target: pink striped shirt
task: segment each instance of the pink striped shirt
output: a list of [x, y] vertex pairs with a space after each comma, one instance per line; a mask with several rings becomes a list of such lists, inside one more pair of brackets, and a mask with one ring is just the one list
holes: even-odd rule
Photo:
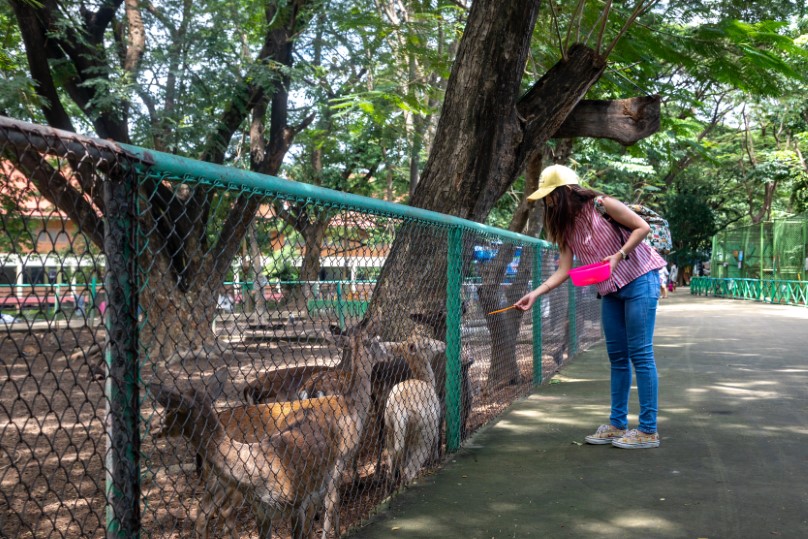
[[[629, 233], [627, 229], [621, 236], [613, 225], [602, 215], [598, 212], [593, 202], [585, 205], [576, 220], [574, 230], [569, 242], [569, 247], [583, 265], [599, 262], [605, 257], [617, 253], [622, 247]], [[601, 296], [611, 293], [628, 284], [636, 278], [653, 270], [657, 270], [666, 265], [665, 260], [650, 246], [643, 241], [631, 252], [628, 259], [620, 261], [608, 280], [596, 285]]]

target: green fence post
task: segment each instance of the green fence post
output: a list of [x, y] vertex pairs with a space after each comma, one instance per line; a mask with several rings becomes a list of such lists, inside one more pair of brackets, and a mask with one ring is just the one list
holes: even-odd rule
[[336, 307], [339, 324], [341, 330], [345, 331], [346, 327], [345, 320], [345, 315], [343, 309], [343, 297], [342, 282], [338, 281], [336, 284], [337, 294], [337, 303]]
[[457, 450], [460, 446], [461, 416], [461, 385], [462, 379], [460, 354], [461, 348], [461, 336], [460, 329], [462, 309], [461, 287], [462, 275], [462, 254], [463, 230], [458, 227], [451, 227], [448, 233], [447, 268], [446, 327], [446, 434], [447, 451], [452, 452]]
[[[760, 239], [759, 243], [760, 253], [760, 269], [759, 278], [762, 286], [764, 274], [764, 221], [761, 221], [760, 226]], [[774, 271], [774, 265], [772, 259], [772, 277], [775, 278]]]
[[[532, 310], [533, 354], [533, 385], [541, 385], [543, 378], [543, 373], [542, 354], [543, 350], [542, 335], [542, 302], [550, 300], [542, 295], [534, 306]], [[537, 288], [542, 278], [542, 259], [543, 249], [539, 246], [534, 247], [533, 274], [533, 289]]]
[[578, 348], [577, 325], [576, 289], [571, 280], [569, 280], [568, 285], [569, 294], [568, 295], [568, 302], [569, 306], [568, 310], [569, 324], [569, 356], [571, 359], [573, 355], [577, 353]]
[[105, 218], [104, 248], [107, 262], [105, 284], [108, 296], [106, 314], [107, 345], [105, 355], [108, 371], [105, 387], [107, 412], [106, 431], [106, 538], [111, 539], [131, 539], [140, 536], [140, 464], [138, 364], [137, 269], [135, 225], [136, 221], [135, 196], [137, 179], [132, 170], [126, 171], [117, 168], [102, 185], [106, 213]]

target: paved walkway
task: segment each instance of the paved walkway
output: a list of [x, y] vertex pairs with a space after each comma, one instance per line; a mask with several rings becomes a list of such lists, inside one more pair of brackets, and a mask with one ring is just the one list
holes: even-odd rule
[[[808, 309], [691, 296], [682, 288], [659, 306], [655, 345], [660, 376], [660, 449], [632, 450], [582, 444], [583, 437], [608, 418], [608, 362], [603, 344], [581, 355], [552, 381], [515, 405], [494, 424], [473, 436], [440, 473], [424, 478], [397, 498], [365, 527], [350, 536], [358, 538], [694, 538], [808, 538]], [[632, 391], [631, 411], [636, 414], [636, 392]]]

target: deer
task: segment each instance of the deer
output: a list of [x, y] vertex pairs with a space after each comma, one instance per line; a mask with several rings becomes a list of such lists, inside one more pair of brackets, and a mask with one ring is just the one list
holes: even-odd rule
[[[245, 385], [242, 391], [246, 402], [253, 405], [270, 404], [276, 401], [288, 401], [338, 395], [342, 394], [351, 385], [353, 376], [351, 366], [352, 360], [350, 352], [345, 354], [339, 363], [334, 367], [322, 366], [302, 366], [285, 368], [261, 373], [252, 381]], [[409, 370], [402, 360], [391, 355], [389, 349], [390, 343], [375, 341], [371, 343], [371, 352], [381, 360], [374, 364], [371, 375], [371, 400], [370, 411], [360, 446], [362, 455], [372, 452], [376, 455], [376, 470], [380, 469], [383, 444], [383, 416], [384, 402], [392, 387], [410, 376]], [[357, 328], [351, 328], [345, 334], [337, 325], [332, 325], [330, 329], [335, 338], [349, 334]], [[358, 475], [358, 463], [355, 459], [353, 466], [354, 476]]]
[[436, 380], [431, 364], [436, 355], [445, 353], [445, 342], [414, 333], [407, 340], [393, 345], [390, 350], [404, 358], [412, 373], [413, 377], [397, 384], [391, 390], [386, 402], [384, 412], [386, 434], [387, 468], [392, 484], [398, 479], [405, 486], [409, 485], [429, 458], [437, 454], [442, 415], [441, 404], [435, 385]]
[[[349, 379], [351, 372], [351, 357], [349, 349], [343, 355], [339, 363], [335, 366], [321, 365], [304, 365], [274, 369], [258, 373], [255, 378], [244, 386], [242, 391], [246, 404], [256, 404], [304, 399], [315, 396], [310, 387], [314, 380], [327, 380], [334, 378]], [[355, 327], [344, 331], [340, 326], [333, 324], [329, 327], [330, 333], [325, 339], [330, 340], [342, 338], [362, 329], [367, 322], [362, 321]], [[321, 391], [319, 396], [338, 393], [333, 391], [329, 392]]]
[[[181, 425], [180, 430], [195, 451], [202, 455], [209, 471], [226, 489], [236, 489], [253, 510], [261, 539], [270, 539], [273, 521], [291, 520], [295, 539], [302, 538], [310, 533], [314, 515], [321, 506], [324, 514], [322, 535], [324, 539], [332, 532], [339, 534], [339, 489], [346, 466], [355, 458], [370, 406], [371, 370], [377, 357], [369, 351], [365, 337], [370, 331], [366, 328], [348, 337], [349, 349], [352, 356], [351, 384], [343, 394], [304, 400], [295, 405], [288, 405], [294, 417], [283, 416], [285, 427], [257, 441], [245, 442], [236, 440], [218, 413], [214, 411], [209, 396], [193, 389], [181, 393], [157, 384], [152, 384], [152, 393], [174, 418], [171, 424]], [[253, 422], [245, 419], [245, 429]], [[251, 417], [250, 411], [241, 416]]]
[[[469, 372], [474, 362], [473, 358], [464, 354], [461, 358], [461, 399], [460, 422], [460, 439], [465, 439], [468, 433], [467, 424], [472, 408], [474, 392]], [[423, 312], [410, 312], [410, 319], [420, 326], [433, 338], [441, 341], [445, 339], [447, 327], [446, 322], [446, 311], [442, 309], [437, 311]], [[445, 415], [446, 385], [446, 356], [442, 354], [437, 354], [433, 356], [431, 364], [436, 381], [436, 390], [442, 406], [442, 423]], [[467, 304], [465, 300], [461, 304], [461, 316], [467, 312]]]
[[309, 395], [301, 392], [301, 388], [313, 377], [323, 372], [338, 370], [348, 372], [340, 365], [335, 367], [319, 365], [303, 365], [262, 372], [257, 375], [255, 379], [244, 386], [243, 393], [245, 402], [249, 404], [257, 404], [271, 402], [295, 400]]
[[[227, 436], [236, 441], [246, 443], [257, 443], [296, 424], [304, 418], [307, 410], [314, 408], [326, 409], [335, 405], [332, 398], [318, 398], [286, 402], [239, 406], [216, 412], [217, 420], [224, 428]], [[197, 469], [203, 482], [204, 494], [200, 502], [194, 521], [195, 536], [201, 539], [208, 539], [211, 523], [218, 519], [223, 519], [225, 532], [232, 533], [236, 528], [236, 516], [238, 511], [245, 503], [244, 497], [232, 482], [222, 482], [206, 463], [202, 452], [197, 452]], [[156, 438], [165, 438], [183, 435], [185, 426], [191, 419], [182, 407], [168, 407], [159, 429], [152, 434]], [[297, 529], [302, 529], [313, 515], [295, 513], [291, 518], [293, 535]]]

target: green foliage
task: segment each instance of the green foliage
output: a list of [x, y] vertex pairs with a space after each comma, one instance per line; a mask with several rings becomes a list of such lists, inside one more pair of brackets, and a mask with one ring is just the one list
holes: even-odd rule
[[14, 18], [10, 5], [4, 1], [0, 6], [0, 114], [21, 118], [34, 120], [40, 118], [38, 111], [40, 103], [27, 72], [26, 58], [22, 46], [21, 37]]
[[665, 210], [665, 217], [669, 222], [673, 244], [673, 249], [667, 258], [681, 266], [688, 265], [700, 260], [706, 259], [711, 247], [712, 236], [716, 231], [715, 214], [709, 202], [709, 197], [705, 195], [705, 189], [698, 192], [688, 191], [678, 193], [670, 198]]
[[299, 250], [293, 245], [285, 245], [282, 249], [268, 252], [269, 260], [264, 267], [264, 273], [267, 278], [272, 280], [291, 281], [296, 281], [299, 277], [299, 269], [293, 265], [294, 259], [300, 256]]
[[[633, 198], [660, 210], [671, 222], [677, 256], [684, 260], [700, 256], [711, 247], [702, 232], [753, 221], [763, 210], [765, 218], [802, 210], [805, 198], [805, 166], [798, 152], [806, 132], [804, 86], [808, 57], [797, 25], [790, 24], [787, 16], [776, 22], [761, 16], [739, 19], [729, 3], [671, 3], [643, 17], [613, 52], [607, 72], [591, 93], [593, 97], [622, 97], [644, 93], [659, 93], [663, 99], [660, 132], [625, 149], [607, 141], [577, 140], [573, 156], [593, 186], [625, 200]], [[766, 210], [766, 185], [777, 186], [770, 207]], [[783, 6], [770, 6], [773, 15]]]
[[[254, 60], [264, 44], [267, 8], [277, 7], [269, 26], [282, 24], [289, 15], [288, 2], [216, 1], [203, 3], [163, 2], [141, 9], [148, 42], [140, 69], [135, 74], [123, 71], [112, 31], [95, 53], [99, 69], [79, 88], [96, 91], [85, 116], [65, 89], [76, 74], [65, 61], [53, 61], [50, 66], [64, 103], [79, 130], [90, 131], [96, 115], [104, 111], [127, 116], [132, 143], [197, 157], [243, 78], [264, 87], [283, 80], [291, 97], [288, 125], [296, 127], [313, 116], [315, 120], [297, 136], [282, 169], [285, 177], [349, 192], [404, 201], [409, 190], [410, 166], [424, 165], [456, 45], [463, 30], [466, 13], [457, 3], [416, 1], [396, 4], [382, 0], [324, 0], [305, 4], [301, 20], [314, 13], [313, 22], [294, 36], [294, 63], [291, 68]], [[606, 72], [586, 97], [608, 99], [655, 93], [662, 95], [662, 120], [659, 132], [627, 149], [605, 140], [577, 140], [572, 160], [588, 185], [626, 201], [639, 201], [659, 210], [674, 223], [691, 203], [695, 213], [706, 209], [697, 226], [682, 221], [675, 224], [674, 238], [694, 236], [677, 247], [679, 253], [697, 253], [706, 248], [700, 231], [749, 221], [763, 208], [766, 184], [777, 184], [771, 215], [804, 210], [808, 204], [808, 181], [802, 156], [808, 134], [808, 105], [804, 93], [808, 59], [802, 1], [740, 3], [727, 0], [662, 2], [641, 17], [612, 51]], [[41, 101], [35, 94], [16, 21], [7, 2], [0, 5], [0, 114], [42, 122]], [[542, 2], [523, 84], [526, 89], [559, 60], [559, 42], [549, 4]], [[65, 0], [60, 5], [56, 36], [74, 33], [82, 26], [84, 2]], [[488, 223], [507, 227], [524, 188], [520, 179], [489, 214]], [[603, 2], [586, 2], [580, 29], [571, 27], [570, 42], [588, 37], [593, 46]], [[247, 121], [228, 144], [227, 163], [247, 168], [251, 158]], [[632, 3], [613, 3], [602, 43], [612, 40], [629, 16]], [[226, 193], [214, 198], [211, 214], [216, 223], [223, 221], [237, 193]], [[557, 15], [562, 41], [574, 11], [564, 5]], [[126, 24], [122, 8], [116, 15], [116, 23]]]

